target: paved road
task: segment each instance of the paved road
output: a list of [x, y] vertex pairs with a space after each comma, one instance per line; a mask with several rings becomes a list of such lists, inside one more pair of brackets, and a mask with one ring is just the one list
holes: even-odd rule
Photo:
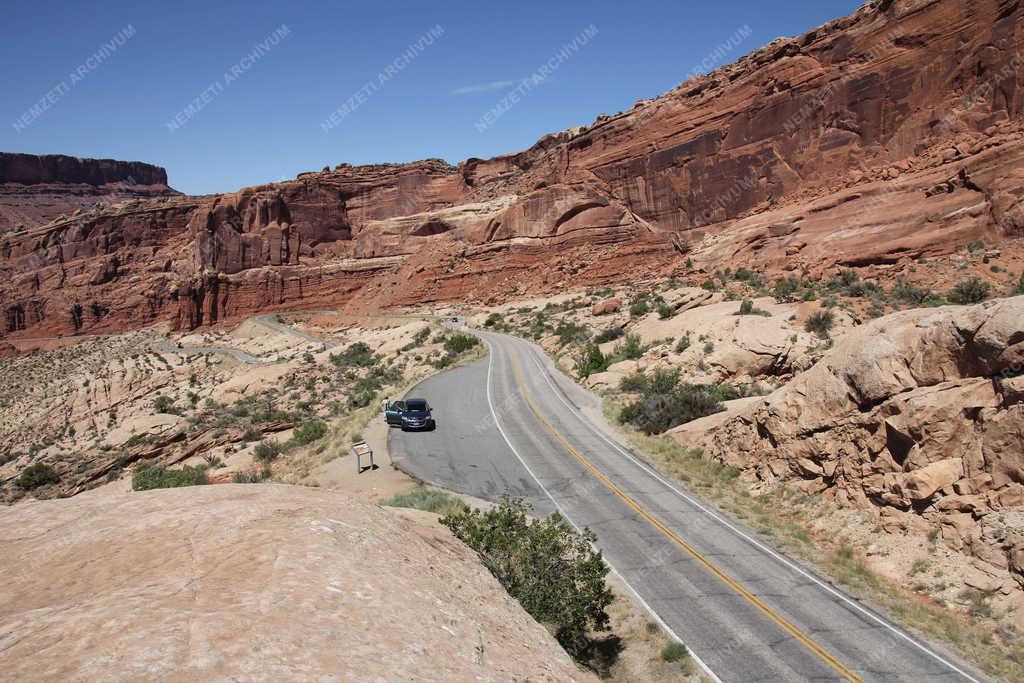
[[972, 680], [963, 666], [921, 644], [800, 565], [777, 553], [741, 525], [708, 507], [693, 494], [663, 478], [583, 417], [578, 407], [595, 404], [596, 398], [560, 374], [538, 348], [520, 339], [481, 332], [491, 349], [488, 359], [427, 379], [410, 393], [428, 398], [434, 407], [439, 427], [432, 433], [391, 433], [391, 453], [399, 467], [424, 480], [483, 499], [496, 500], [505, 489], [531, 500], [542, 514], [556, 507], [576, 525], [593, 528], [607, 560], [675, 636], [687, 644], [701, 663], [723, 681], [840, 680], [933, 681]]
[[240, 350], [223, 347], [203, 346], [196, 347], [190, 346], [180, 346], [163, 341], [159, 341], [152, 344], [153, 348], [160, 351], [182, 355], [201, 354], [218, 354], [230, 356], [243, 363], [256, 365], [265, 363], [267, 362]]

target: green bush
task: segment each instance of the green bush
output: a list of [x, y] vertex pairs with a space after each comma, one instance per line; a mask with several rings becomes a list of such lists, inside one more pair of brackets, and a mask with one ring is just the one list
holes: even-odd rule
[[266, 439], [257, 444], [254, 450], [255, 457], [264, 463], [268, 463], [278, 457], [283, 451], [281, 444], [274, 440]]
[[377, 364], [379, 358], [365, 342], [356, 342], [348, 347], [338, 355], [330, 354], [329, 359], [336, 367], [355, 367], [366, 368]]
[[673, 306], [667, 303], [663, 303], [658, 306], [658, 313], [660, 319], [669, 319], [675, 316], [678, 310]]
[[677, 662], [689, 656], [689, 652], [687, 647], [681, 643], [673, 641], [665, 645], [661, 652], [662, 659], [667, 662]]
[[650, 310], [650, 304], [646, 297], [639, 297], [634, 299], [630, 306], [629, 310], [631, 317], [640, 317], [646, 315]]
[[247, 484], [261, 483], [272, 475], [269, 465], [265, 464], [262, 469], [256, 469], [248, 471], [240, 471], [235, 473], [232, 478], [232, 483]]
[[204, 468], [187, 466], [179, 470], [171, 469], [161, 466], [152, 466], [139, 469], [134, 472], [132, 478], [132, 489], [137, 491], [166, 488], [172, 488], [207, 484], [208, 480]]
[[588, 377], [592, 374], [602, 372], [606, 370], [610, 364], [610, 359], [603, 354], [597, 345], [591, 343], [581, 350], [576, 360], [576, 371], [579, 378], [584, 379]]
[[175, 414], [176, 410], [174, 406], [174, 399], [168, 396], [158, 395], [154, 401], [154, 409], [159, 413]]
[[19, 487], [26, 490], [30, 490], [59, 482], [60, 478], [56, 471], [48, 463], [37, 462], [24, 469], [20, 474], [17, 481]]
[[444, 343], [444, 348], [446, 352], [452, 355], [457, 355], [465, 352], [477, 346], [481, 343], [479, 338], [475, 336], [463, 333], [456, 332], [447, 337]]
[[899, 278], [891, 293], [893, 297], [903, 304], [914, 306], [918, 306], [933, 305], [940, 302], [940, 298], [930, 289], [918, 287], [910, 283], [905, 278]]
[[989, 297], [991, 290], [991, 284], [976, 277], [971, 278], [958, 282], [949, 293], [947, 297], [951, 303], [962, 305], [975, 304], [985, 300]]
[[1024, 272], [1022, 272], [1018, 283], [1013, 291], [1013, 295], [1020, 295], [1024, 294]]
[[647, 434], [659, 434], [679, 425], [723, 410], [722, 401], [737, 399], [740, 395], [733, 387], [726, 385], [702, 385], [680, 384], [680, 372], [659, 369], [649, 376], [643, 373], [635, 373], [624, 378], [620, 384], [620, 390], [643, 394], [641, 398], [625, 406], [619, 414], [619, 422], [630, 425]]
[[587, 342], [590, 336], [589, 330], [586, 326], [580, 325], [572, 321], [566, 321], [559, 324], [553, 333], [558, 337], [559, 345], [563, 347], [572, 343], [583, 343]]
[[597, 537], [588, 529], [580, 534], [557, 512], [543, 519], [530, 521], [531, 508], [524, 501], [505, 496], [499, 505], [485, 512], [478, 510], [464, 510], [444, 517], [440, 521], [452, 530], [453, 534], [478, 553], [487, 568], [535, 620], [551, 628], [562, 647], [577, 661], [585, 661], [591, 649], [590, 632], [608, 630], [609, 617], [606, 611], [614, 596], [605, 583], [609, 568], [599, 551], [592, 547]]
[[305, 445], [318, 440], [326, 434], [326, 426], [322, 421], [314, 420], [303, 424], [293, 431], [292, 439], [296, 444]]
[[613, 352], [613, 356], [616, 360], [639, 359], [645, 351], [645, 349], [638, 334], [627, 334], [623, 340], [616, 346]]
[[432, 512], [444, 515], [449, 515], [467, 511], [469, 507], [456, 497], [442, 490], [421, 487], [408, 493], [395, 495], [381, 502], [380, 505], [394, 507], [410, 508]]
[[621, 327], [614, 326], [610, 326], [594, 337], [594, 341], [596, 344], [600, 344], [615, 340], [621, 337], [624, 333]]
[[741, 302], [740, 307], [736, 315], [744, 316], [745, 315], [759, 315], [769, 317], [771, 314], [766, 311], [755, 306], [753, 300], [746, 299]]
[[690, 347], [691, 343], [691, 339], [688, 332], [677, 341], [674, 349], [676, 353], [682, 353]]
[[805, 323], [805, 329], [807, 332], [814, 333], [824, 338], [828, 336], [830, 331], [834, 325], [835, 319], [833, 314], [829, 311], [817, 311], [809, 316]]

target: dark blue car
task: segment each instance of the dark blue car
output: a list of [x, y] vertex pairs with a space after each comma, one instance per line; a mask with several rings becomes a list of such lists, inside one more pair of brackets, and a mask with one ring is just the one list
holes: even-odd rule
[[409, 399], [404, 401], [396, 401], [385, 406], [385, 419], [387, 424], [401, 427], [403, 431], [412, 430], [434, 430], [436, 425], [432, 415], [432, 410], [425, 399]]

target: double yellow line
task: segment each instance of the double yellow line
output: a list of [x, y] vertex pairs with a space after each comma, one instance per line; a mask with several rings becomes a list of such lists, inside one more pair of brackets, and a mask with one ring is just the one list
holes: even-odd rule
[[612, 492], [648, 522], [715, 576], [763, 613], [784, 631], [792, 636], [849, 681], [862, 682], [861, 678], [853, 671], [797, 627], [775, 611], [731, 577], [713, 564], [692, 546], [680, 537], [629, 496], [567, 441], [565, 437], [542, 415], [530, 397], [525, 385], [515, 353], [510, 351], [509, 355], [518, 387], [529, 408], [550, 434], [578, 461]]

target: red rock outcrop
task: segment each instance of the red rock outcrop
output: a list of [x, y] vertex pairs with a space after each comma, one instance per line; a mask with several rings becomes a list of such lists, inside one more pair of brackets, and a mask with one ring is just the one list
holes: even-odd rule
[[76, 212], [87, 212], [95, 207], [132, 199], [171, 196], [179, 194], [168, 186], [166, 171], [160, 167], [140, 162], [129, 162], [106, 159], [86, 159], [61, 155], [38, 155], [7, 153], [0, 153], [0, 233], [33, 227]]
[[1024, 528], [1007, 523], [1001, 512], [1024, 505], [1024, 301], [1022, 296], [974, 306], [915, 310], [892, 314], [855, 329], [811, 368], [765, 399], [754, 399], [725, 421], [716, 416], [682, 425], [673, 435], [687, 447], [702, 446], [706, 456], [737, 466], [768, 485], [789, 480], [813, 494], [821, 494], [855, 506], [878, 509], [887, 527], [920, 525], [941, 530], [946, 544], [1010, 572], [1024, 588]]
[[[1024, 236], [1024, 91], [1021, 84], [1022, 9], [1010, 0], [945, 1], [895, 0], [867, 6], [795, 39], [781, 39], [706, 76], [692, 78], [665, 95], [585, 126], [547, 136], [523, 152], [487, 160], [469, 159], [455, 168], [437, 159], [401, 165], [341, 166], [288, 181], [209, 198], [163, 198], [82, 215], [5, 237], [0, 246], [0, 294], [10, 334], [38, 335], [135, 325], [159, 319], [190, 327], [269, 308], [343, 304], [355, 296], [365, 306], [473, 297], [485, 301], [515, 293], [611, 279], [628, 280], [649, 269], [668, 275], [689, 257], [698, 269], [744, 265], [774, 272], [888, 264], [918, 256], [949, 253], [978, 238], [993, 243]], [[95, 318], [74, 313], [95, 303], [109, 312]]]

